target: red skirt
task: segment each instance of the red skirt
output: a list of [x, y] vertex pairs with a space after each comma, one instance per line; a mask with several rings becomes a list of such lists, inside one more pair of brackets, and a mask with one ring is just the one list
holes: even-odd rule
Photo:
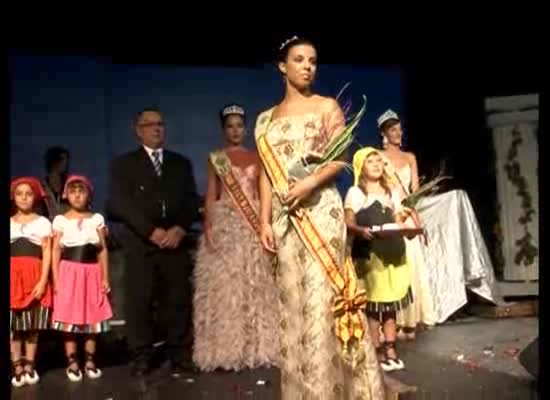
[[[30, 306], [35, 299], [32, 295], [33, 290], [40, 279], [42, 270], [42, 260], [34, 257], [22, 256], [10, 257], [10, 309], [15, 310], [21, 310]], [[39, 301], [41, 305], [48, 308], [52, 306], [52, 288], [48, 280], [44, 294]]]

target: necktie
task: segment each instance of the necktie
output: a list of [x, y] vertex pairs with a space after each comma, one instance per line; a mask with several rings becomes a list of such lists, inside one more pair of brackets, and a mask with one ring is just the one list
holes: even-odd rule
[[153, 162], [154, 166], [156, 172], [159, 177], [162, 175], [162, 165], [160, 159], [160, 152], [158, 151], [153, 151], [152, 154], [153, 158]]

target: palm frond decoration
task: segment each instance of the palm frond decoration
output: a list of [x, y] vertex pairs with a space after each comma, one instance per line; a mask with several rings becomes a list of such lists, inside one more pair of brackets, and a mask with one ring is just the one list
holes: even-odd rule
[[342, 109], [346, 122], [350, 120], [349, 114], [352, 107], [352, 102], [353, 101], [349, 100], [345, 103], [343, 104]]
[[331, 141], [326, 148], [324, 154], [321, 158], [323, 163], [335, 160], [343, 154], [347, 150], [354, 140], [354, 131], [364, 114], [366, 110], [367, 99], [365, 95], [363, 95], [363, 104], [361, 108], [346, 126], [343, 132]]
[[426, 180], [426, 176], [422, 176], [419, 180], [419, 188], [411, 193], [406, 198], [402, 200], [401, 204], [405, 207], [414, 209], [422, 198], [434, 195], [438, 193], [441, 187], [440, 183], [445, 180], [452, 179], [452, 177], [444, 175], [444, 165], [443, 163], [436, 177], [430, 180]]
[[336, 101], [338, 101], [344, 92], [347, 88], [348, 87], [350, 86], [351, 82], [347, 82], [342, 88], [339, 92], [336, 97]]
[[346, 123], [347, 122], [351, 120], [350, 112], [352, 107], [352, 103], [351, 99], [349, 99], [343, 103], [340, 100], [340, 99], [347, 88], [350, 86], [351, 82], [347, 82], [341, 89], [336, 97], [336, 101], [341, 104], [343, 104], [341, 106], [345, 119]]
[[322, 154], [308, 154], [295, 162], [288, 170], [290, 177], [296, 179], [302, 179], [309, 175], [317, 169], [322, 167], [331, 162], [336, 162], [344, 164], [348, 169], [352, 167], [348, 163], [338, 160], [347, 150], [354, 141], [354, 132], [356, 128], [366, 111], [367, 98], [363, 94], [363, 105], [360, 110], [356, 113], [340, 134], [327, 143]]

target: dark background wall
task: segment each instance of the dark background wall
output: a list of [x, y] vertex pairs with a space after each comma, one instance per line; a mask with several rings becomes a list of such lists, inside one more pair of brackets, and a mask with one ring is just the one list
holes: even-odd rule
[[[231, 43], [239, 45], [227, 45], [227, 35], [182, 42], [177, 52], [171, 44], [142, 37], [129, 40], [110, 41], [110, 46], [98, 47], [95, 40], [81, 40], [77, 48], [46, 48], [14, 52], [10, 62], [11, 84], [11, 102], [10, 125], [12, 174], [40, 173], [40, 157], [47, 144], [72, 143], [74, 159], [73, 168], [95, 177], [101, 193], [105, 184], [106, 165], [112, 155], [131, 148], [134, 143], [130, 127], [131, 114], [137, 109], [152, 103], [161, 106], [167, 113], [171, 146], [193, 158], [200, 185], [204, 184], [203, 168], [206, 152], [221, 143], [216, 113], [222, 103], [238, 100], [253, 114], [277, 101], [281, 94], [280, 81], [272, 66], [274, 51], [280, 42], [294, 34], [257, 32], [253, 35], [232, 35]], [[498, 17], [498, 23], [471, 15], [456, 25], [447, 19], [432, 19], [429, 24], [414, 24], [416, 29], [386, 29], [364, 26], [338, 33], [334, 30], [305, 32], [318, 46], [322, 68], [318, 84], [321, 93], [334, 95], [345, 82], [352, 81], [350, 96], [358, 106], [358, 95], [364, 92], [369, 98], [368, 112], [360, 131], [362, 144], [378, 143], [374, 122], [379, 112], [389, 107], [403, 113], [407, 147], [417, 155], [421, 172], [428, 174], [437, 169], [441, 160], [445, 160], [448, 172], [454, 178], [449, 187], [467, 190], [489, 248], [494, 244], [493, 226], [496, 221], [496, 193], [491, 132], [486, 128], [483, 102], [486, 97], [538, 93], [541, 86], [541, 30], [531, 9], [522, 16], [518, 9], [507, 19]], [[64, 57], [76, 50], [80, 57], [71, 59]], [[38, 58], [31, 54], [63, 56]], [[252, 117], [248, 125], [252, 129]]]
[[[168, 147], [189, 157], [193, 163], [200, 193], [206, 189], [206, 161], [208, 152], [224, 144], [217, 112], [225, 104], [237, 101], [249, 112], [247, 145], [254, 146], [253, 133], [255, 120], [258, 113], [276, 104], [283, 95], [281, 79], [273, 64], [244, 67], [208, 67], [114, 63], [110, 58], [16, 55], [11, 58], [12, 75], [11, 90], [13, 94], [11, 106], [11, 175], [44, 175], [42, 155], [50, 145], [64, 145], [72, 154], [71, 171], [88, 175], [96, 186], [96, 207], [103, 207], [106, 191], [109, 160], [114, 156], [135, 148], [137, 144], [132, 127], [132, 118], [136, 112], [148, 106], [155, 105], [163, 111], [168, 125]], [[352, 101], [352, 110], [358, 110], [362, 103], [361, 94], [368, 96], [367, 112], [361, 124], [357, 139], [362, 145], [379, 143], [375, 119], [389, 107], [406, 116], [404, 108], [402, 72], [398, 67], [375, 68], [329, 65], [320, 67], [317, 88], [322, 94], [336, 96], [347, 81], [352, 82], [341, 98]], [[350, 175], [341, 177], [341, 189], [346, 191], [352, 180]]]

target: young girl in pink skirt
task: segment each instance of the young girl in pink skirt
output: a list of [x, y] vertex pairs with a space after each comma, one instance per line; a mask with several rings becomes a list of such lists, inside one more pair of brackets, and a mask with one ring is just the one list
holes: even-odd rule
[[65, 214], [55, 217], [53, 224], [54, 239], [52, 253], [52, 267], [55, 289], [53, 318], [53, 328], [65, 333], [65, 348], [68, 365], [66, 371], [67, 377], [74, 382], [81, 381], [83, 376], [77, 355], [77, 335], [85, 336], [85, 349], [84, 372], [89, 379], [98, 379], [102, 373], [95, 363], [96, 343], [96, 335], [110, 330], [109, 320], [112, 316], [112, 309], [107, 295], [110, 290], [108, 268], [108, 256], [105, 238], [105, 225], [103, 215], [90, 212], [90, 207], [93, 188], [89, 180], [85, 176], [71, 175], [66, 182], [63, 195], [68, 201], [70, 208]]

